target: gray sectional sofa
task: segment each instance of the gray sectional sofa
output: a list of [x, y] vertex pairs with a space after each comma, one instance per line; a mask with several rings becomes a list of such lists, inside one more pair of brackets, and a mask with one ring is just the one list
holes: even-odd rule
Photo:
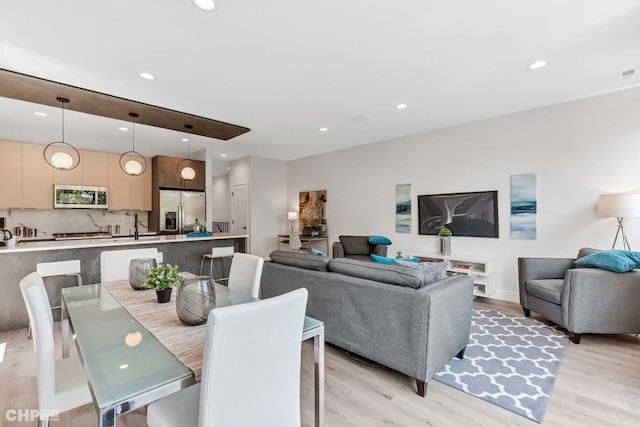
[[473, 278], [465, 275], [450, 276], [426, 285], [424, 275], [419, 269], [396, 265], [389, 265], [343, 258], [336, 259], [303, 253], [275, 251], [270, 255], [271, 261], [264, 264], [261, 283], [262, 297], [269, 298], [302, 287], [309, 291], [307, 315], [325, 322], [325, 339], [332, 344], [415, 378], [420, 396], [425, 396], [427, 381], [454, 356], [462, 358], [469, 339], [473, 294]]

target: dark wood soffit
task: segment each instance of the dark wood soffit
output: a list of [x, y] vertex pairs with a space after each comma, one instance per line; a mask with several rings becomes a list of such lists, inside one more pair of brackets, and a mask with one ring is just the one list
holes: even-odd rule
[[248, 128], [218, 121], [126, 99], [10, 71], [0, 68], [0, 96], [15, 99], [56, 107], [60, 107], [61, 103], [55, 99], [61, 97], [69, 99], [69, 103], [65, 104], [65, 109], [131, 122], [130, 112], [139, 114], [136, 123], [185, 132], [185, 125], [189, 124], [193, 126], [189, 133], [222, 140], [228, 140], [250, 131]]

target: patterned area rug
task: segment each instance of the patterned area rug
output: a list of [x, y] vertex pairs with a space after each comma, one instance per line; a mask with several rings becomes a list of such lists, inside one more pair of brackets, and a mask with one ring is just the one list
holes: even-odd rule
[[544, 418], [559, 366], [563, 358], [568, 341], [567, 337], [553, 328], [530, 318], [509, 316], [495, 311], [473, 309], [470, 341], [463, 360], [455, 358], [433, 377], [438, 381], [538, 422]]

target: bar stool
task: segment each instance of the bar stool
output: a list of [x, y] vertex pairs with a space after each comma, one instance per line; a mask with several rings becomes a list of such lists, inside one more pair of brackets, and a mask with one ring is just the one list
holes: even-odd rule
[[222, 273], [223, 277], [214, 280], [218, 282], [227, 281], [229, 277], [224, 277], [225, 271], [225, 266], [224, 259], [232, 260], [236, 249], [232, 246], [227, 247], [216, 247], [212, 248], [211, 253], [207, 253], [202, 255], [200, 265], [200, 275], [202, 275], [202, 271], [203, 265], [205, 259], [209, 259], [210, 263], [210, 275], [213, 279], [213, 264], [214, 260], [219, 259], [221, 263], [222, 269]]
[[[37, 263], [36, 268], [36, 272], [44, 279], [48, 277], [61, 276], [76, 276], [77, 284], [78, 286], [82, 286], [81, 271], [80, 260], [70, 260], [66, 261], [61, 261]], [[31, 339], [31, 327], [29, 323], [28, 328], [28, 333], [27, 337]], [[61, 305], [51, 307], [51, 309], [61, 309]]]

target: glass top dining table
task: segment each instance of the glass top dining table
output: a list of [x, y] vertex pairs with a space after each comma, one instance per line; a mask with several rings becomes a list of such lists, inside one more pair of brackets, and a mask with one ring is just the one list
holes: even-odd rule
[[[62, 289], [62, 311], [63, 356], [68, 357], [69, 327], [73, 332], [73, 336], [99, 417], [99, 426], [111, 427], [116, 425], [116, 416], [143, 406], [195, 383], [194, 372], [178, 359], [152, 334], [136, 320], [102, 284], [94, 284]], [[324, 326], [322, 322], [306, 316], [302, 333], [302, 340], [314, 337], [316, 369], [316, 425], [323, 425], [324, 387]], [[217, 307], [254, 302], [258, 299], [215, 283]]]

